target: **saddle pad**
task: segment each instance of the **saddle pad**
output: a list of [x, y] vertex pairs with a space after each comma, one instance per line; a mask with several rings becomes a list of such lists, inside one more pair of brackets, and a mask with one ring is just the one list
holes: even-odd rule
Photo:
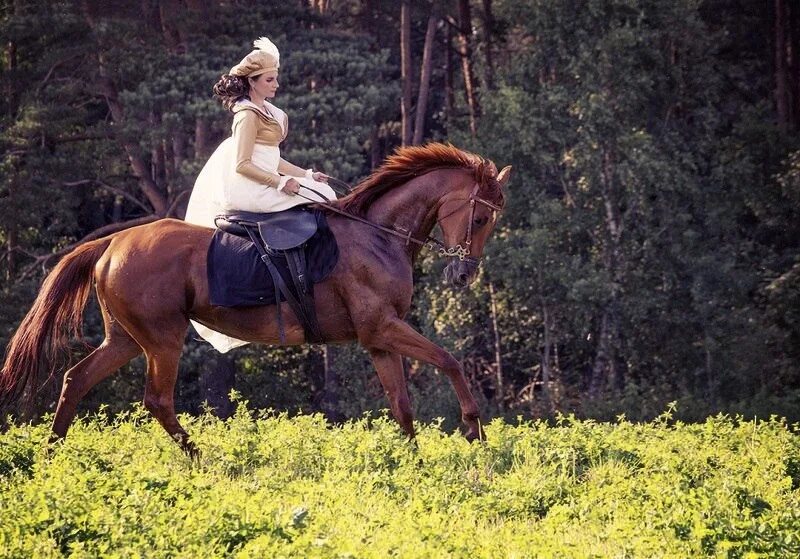
[[[258, 250], [249, 239], [236, 236], [217, 229], [214, 234], [207, 255], [207, 261], [210, 303], [217, 306], [232, 307], [266, 305], [276, 304], [276, 296], [273, 283], [266, 266], [261, 260]], [[327, 220], [321, 211], [315, 209], [314, 214], [317, 221], [317, 231], [304, 246], [307, 265], [306, 275], [312, 285], [326, 278], [333, 270], [338, 260], [339, 252], [335, 237], [327, 224]], [[293, 285], [289, 271], [284, 259], [279, 259], [277, 266], [287, 285]], [[286, 299], [278, 294], [281, 301]]]

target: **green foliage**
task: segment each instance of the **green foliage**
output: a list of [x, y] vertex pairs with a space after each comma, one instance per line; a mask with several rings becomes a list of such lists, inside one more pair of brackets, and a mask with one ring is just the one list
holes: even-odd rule
[[[410, 323], [461, 359], [482, 408], [494, 415], [550, 417], [559, 411], [609, 419], [623, 412], [635, 420], [652, 418], [670, 400], [680, 400], [683, 419], [700, 419], [721, 410], [759, 416], [777, 412], [798, 420], [800, 374], [800, 156], [797, 127], [779, 128], [775, 108], [774, 9], [756, 10], [740, 0], [499, 0], [472, 4], [472, 53], [481, 110], [476, 139], [469, 132], [459, 59], [442, 40], [455, 33], [450, 22], [437, 30], [425, 137], [443, 139], [514, 167], [505, 211], [487, 248], [480, 281], [462, 293], [441, 284], [441, 263], [422, 255]], [[398, 36], [398, 2], [190, 2], [176, 15], [171, 2], [104, 3], [15, 1], [0, 4], [0, 36], [4, 37], [0, 135], [0, 341], [7, 342], [29, 305], [41, 276], [33, 258], [57, 251], [97, 229], [154, 213], [154, 202], [142, 187], [141, 169], [176, 214], [209, 153], [230, 131], [230, 115], [211, 97], [211, 85], [250, 49], [253, 38], [269, 34], [282, 49], [281, 87], [276, 103], [289, 113], [291, 131], [282, 152], [289, 160], [354, 182], [397, 143], [400, 84]], [[254, 406], [299, 412], [317, 409], [323, 384], [320, 348], [294, 350], [250, 348], [230, 354], [240, 372], [236, 386]], [[384, 405], [382, 390], [362, 349], [347, 346], [335, 350], [340, 412], [353, 418]], [[426, 365], [410, 361], [409, 383], [415, 412], [425, 419], [460, 415], [448, 380]], [[80, 409], [117, 413], [142, 397], [143, 362], [135, 361], [90, 394]], [[188, 336], [176, 398], [178, 409], [197, 414], [202, 404], [197, 381], [209, 363], [209, 349]], [[412, 59], [420, 60], [430, 3], [416, 2], [410, 11]], [[86, 339], [95, 346], [103, 339], [97, 311], [87, 312]], [[440, 5], [441, 15], [458, 19], [453, 2]], [[487, 36], [486, 5], [494, 9], [491, 33]], [[786, 21], [795, 39], [799, 20]], [[120, 104], [122, 116], [111, 109], [112, 97]]]
[[[490, 244], [486, 271], [506, 306], [498, 316], [509, 383], [518, 392], [541, 378], [543, 363], [549, 362], [552, 379], [539, 390], [558, 396], [557, 409], [595, 413], [602, 407], [610, 414], [648, 408], [644, 394], [657, 393], [657, 402], [690, 396], [717, 409], [762, 390], [778, 394], [797, 384], [791, 344], [796, 338], [792, 265], [797, 259], [796, 160], [790, 151], [797, 138], [780, 137], [770, 104], [752, 92], [770, 89], [769, 46], [753, 29], [761, 15], [730, 12], [724, 4], [714, 8], [692, 0], [677, 2], [588, 0], [576, 3], [507, 0], [493, 4], [515, 46], [513, 61], [498, 68], [499, 87], [482, 101], [484, 111], [477, 140], [452, 134], [496, 161], [514, 166], [507, 210], [503, 213], [499, 238]], [[472, 323], [478, 331], [488, 325], [487, 305], [467, 316], [439, 307], [438, 321]], [[786, 275], [768, 290], [771, 314], [760, 304], [759, 288], [781, 274]], [[446, 340], [449, 345], [466, 338], [462, 330]], [[523, 398], [513, 403], [523, 410], [529, 403]]]
[[340, 32], [316, 30], [292, 37], [281, 78], [287, 93], [280, 92], [276, 102], [288, 112], [292, 131], [283, 148], [288, 159], [302, 166], [314, 166], [348, 182], [363, 177], [368, 167], [366, 156], [372, 131], [392, 109], [399, 90], [396, 84], [386, 78], [395, 69], [387, 63], [387, 53], [383, 51], [374, 52], [370, 39]]
[[557, 424], [494, 421], [487, 426], [488, 442], [473, 445], [433, 424], [420, 425], [418, 450], [409, 445], [392, 421], [381, 416], [353, 421], [332, 429], [319, 415], [294, 417], [264, 414], [253, 418], [242, 403], [234, 417], [224, 422], [209, 416], [184, 419], [203, 453], [198, 463], [192, 464], [141, 409], [110, 422], [99, 418], [77, 422], [65, 441], [52, 448], [42, 447], [45, 427], [14, 427], [0, 438], [0, 556], [11, 558], [123, 556], [195, 557], [442, 557], [792, 557], [800, 553], [800, 451], [799, 435], [780, 420], [750, 422], [719, 415], [695, 426], [672, 421], [669, 411], [650, 424], [635, 424], [621, 418], [612, 425], [561, 416]]

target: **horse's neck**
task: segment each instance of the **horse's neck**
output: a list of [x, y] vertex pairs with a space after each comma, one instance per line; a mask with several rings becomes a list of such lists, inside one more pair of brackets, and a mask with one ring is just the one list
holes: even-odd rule
[[[435, 225], [437, 212], [442, 198], [453, 188], [452, 179], [448, 175], [452, 173], [452, 169], [440, 169], [425, 174], [395, 188], [372, 203], [365, 217], [376, 223], [406, 233], [410, 232], [410, 236], [419, 240], [426, 239]], [[418, 250], [418, 246], [410, 246], [411, 253], [415, 255]]]

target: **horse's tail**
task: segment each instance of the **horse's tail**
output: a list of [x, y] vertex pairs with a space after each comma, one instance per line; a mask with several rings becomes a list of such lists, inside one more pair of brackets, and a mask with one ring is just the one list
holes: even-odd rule
[[82, 316], [92, 284], [94, 267], [111, 242], [110, 236], [80, 245], [60, 261], [47, 276], [32, 306], [9, 343], [4, 364], [0, 374], [0, 413], [17, 402], [24, 393], [26, 405], [31, 405], [44, 371], [50, 376], [54, 373], [55, 359], [68, 344], [71, 336], [82, 337]]

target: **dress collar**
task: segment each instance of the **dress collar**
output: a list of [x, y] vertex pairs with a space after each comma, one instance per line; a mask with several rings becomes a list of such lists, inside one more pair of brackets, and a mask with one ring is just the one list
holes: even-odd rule
[[267, 101], [260, 107], [248, 99], [241, 99], [234, 104], [233, 109], [234, 113], [244, 110], [251, 110], [257, 113], [264, 118], [270, 121], [277, 123], [281, 129], [284, 137], [286, 136], [286, 130], [285, 126], [286, 116], [282, 110]]
[[266, 118], [273, 120], [278, 120], [273, 117], [265, 106], [259, 106], [248, 99], [241, 99], [235, 103], [236, 113], [238, 110], [247, 109], [254, 110]]

